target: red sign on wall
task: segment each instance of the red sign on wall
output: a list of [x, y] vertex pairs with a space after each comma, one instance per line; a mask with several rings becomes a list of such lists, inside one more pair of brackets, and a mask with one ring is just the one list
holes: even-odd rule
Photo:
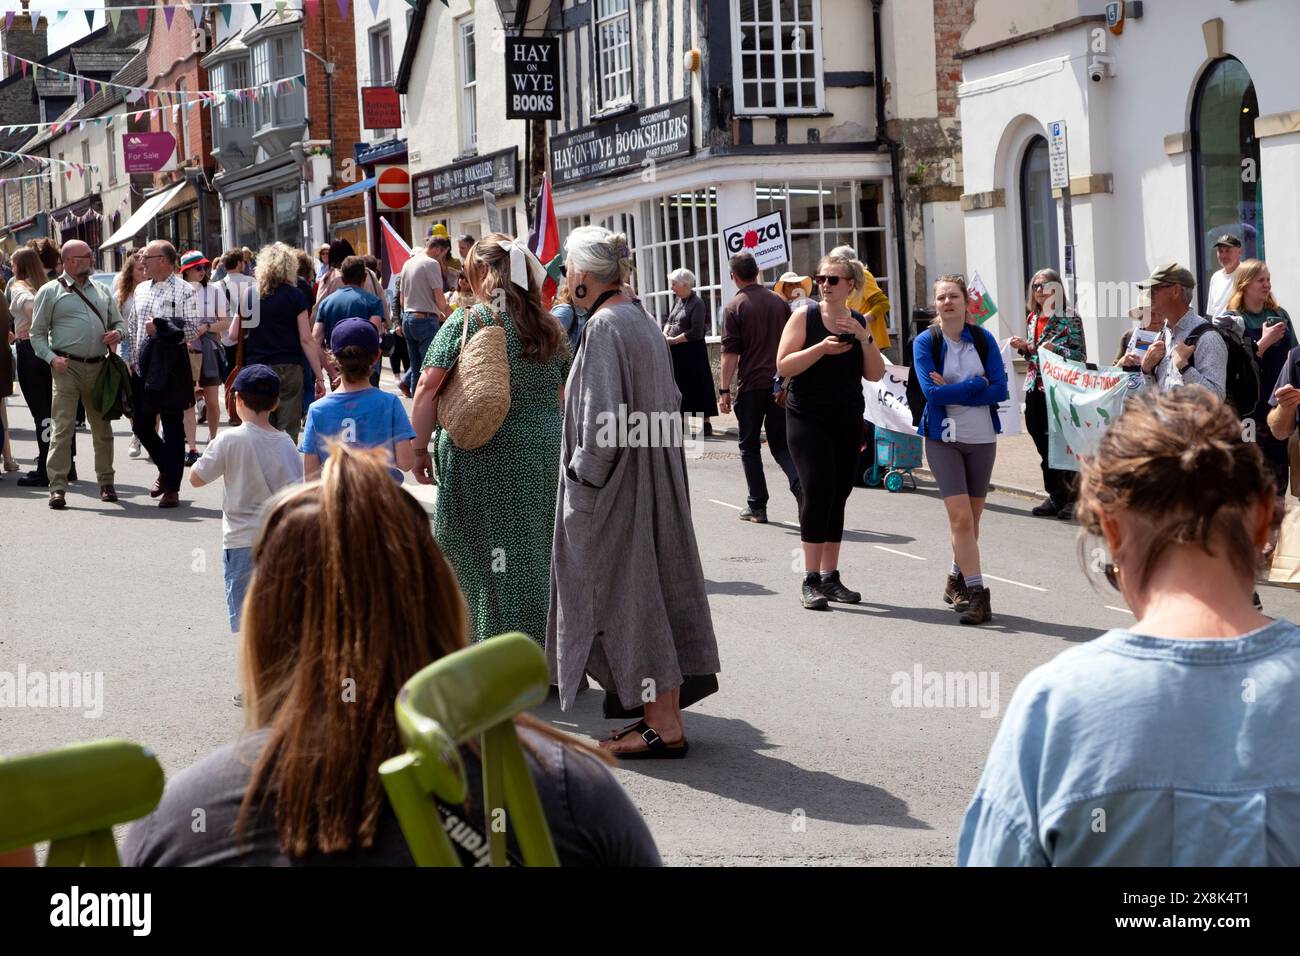
[[411, 200], [410, 177], [407, 167], [398, 165], [376, 166], [376, 196], [381, 210], [401, 210], [409, 207]]
[[362, 87], [363, 125], [365, 129], [396, 129], [402, 126], [399, 94], [393, 86]]

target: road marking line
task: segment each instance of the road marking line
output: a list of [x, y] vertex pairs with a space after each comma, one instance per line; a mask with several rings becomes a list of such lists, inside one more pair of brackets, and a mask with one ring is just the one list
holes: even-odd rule
[[1133, 613], [1130, 609], [1113, 606], [1109, 605], [1105, 605], [1104, 607], [1111, 610], [1131, 615]]
[[712, 503], [740, 511], [744, 510], [741, 507], [725, 502], [714, 499], [707, 499]]
[[926, 561], [926, 557], [914, 555], [879, 545], [872, 545], [877, 549], [893, 554], [907, 558], [920, 561]]
[[1001, 578], [984, 572], [982, 576], [991, 580], [1013, 585], [1040, 592], [1047, 592], [1046, 588], [1031, 585], [1020, 582]]

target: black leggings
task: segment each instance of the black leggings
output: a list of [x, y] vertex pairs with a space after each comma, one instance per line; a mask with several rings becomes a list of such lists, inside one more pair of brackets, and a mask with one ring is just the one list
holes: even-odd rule
[[812, 544], [839, 543], [842, 538], [846, 502], [853, 488], [863, 431], [861, 411], [855, 408], [818, 415], [802, 414], [787, 408], [786, 417], [788, 448], [796, 466], [802, 491], [800, 514], [801, 541]]

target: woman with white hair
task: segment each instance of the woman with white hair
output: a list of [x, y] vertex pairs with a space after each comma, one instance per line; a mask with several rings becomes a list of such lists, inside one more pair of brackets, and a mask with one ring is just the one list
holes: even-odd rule
[[669, 280], [675, 301], [667, 318], [663, 323], [663, 334], [670, 346], [674, 378], [681, 396], [680, 410], [685, 415], [704, 416], [703, 433], [707, 436], [713, 434], [709, 418], [718, 413], [714, 381], [705, 340], [709, 319], [707, 308], [695, 291], [696, 277], [690, 270], [679, 268], [670, 273]]
[[230, 327], [231, 339], [236, 342], [244, 335], [244, 365], [262, 364], [270, 366], [281, 379], [279, 406], [271, 413], [271, 423], [278, 429], [287, 433], [297, 442], [303, 418], [304, 364], [316, 375], [314, 389], [317, 399], [325, 394], [323, 383], [329, 379], [324, 354], [313, 339], [308, 321], [310, 305], [306, 296], [297, 285], [299, 263], [296, 251], [284, 243], [276, 242], [262, 248], [256, 258], [257, 321], [242, 325], [243, 315], [237, 310]]
[[575, 304], [588, 312], [580, 349], [567, 382], [546, 649], [562, 708], [568, 710], [588, 673], [606, 690], [605, 715], [645, 717], [600, 745], [621, 759], [681, 758], [688, 750], [680, 709], [717, 689], [718, 653], [691, 516], [677, 392], [669, 356], [655, 322], [623, 289], [632, 268], [627, 239], [595, 225], [575, 229], [565, 242], [565, 278]]

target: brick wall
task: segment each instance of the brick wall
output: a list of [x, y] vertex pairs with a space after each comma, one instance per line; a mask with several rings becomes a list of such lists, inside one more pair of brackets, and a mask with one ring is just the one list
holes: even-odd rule
[[[353, 145], [361, 141], [361, 122], [359, 113], [355, 31], [351, 17], [341, 17], [337, 4], [327, 1], [319, 6], [321, 15], [304, 21], [304, 46], [335, 64], [333, 78], [333, 129], [336, 152], [332, 164], [334, 171], [332, 187], [339, 188], [348, 185], [341, 177], [341, 162], [353, 156]], [[307, 112], [310, 140], [328, 141], [330, 137], [330, 110], [325, 70], [320, 62], [309, 55], [304, 55], [307, 84]], [[364, 215], [364, 200], [358, 196], [329, 205], [330, 221], [337, 222], [359, 218]], [[317, 184], [317, 189], [323, 189], [325, 184]]]
[[[208, 89], [208, 76], [199, 63], [202, 54], [194, 49], [193, 34], [195, 24], [186, 8], [177, 8], [170, 31], [163, 16], [153, 16], [146, 54], [147, 88], [159, 90], [176, 90], [182, 82], [188, 92]], [[178, 154], [178, 164], [189, 162], [212, 171], [210, 129], [205, 108], [195, 105], [177, 112], [169, 107], [148, 118], [148, 130], [171, 132], [180, 141], [180, 127], [184, 130], [184, 154]], [[160, 187], [183, 177], [181, 171], [155, 174], [153, 186]], [[142, 108], [144, 104], [135, 104], [130, 109]], [[152, 98], [147, 105], [155, 105]]]
[[[43, 16], [39, 21], [37, 29], [32, 31], [25, 14], [21, 22], [15, 18], [12, 30], [0, 32], [0, 76], [11, 75], [8, 69], [8, 60], [2, 55], [10, 53], [35, 61], [43, 59], [48, 53], [47, 22]], [[12, 73], [21, 75], [22, 67], [16, 63]], [[29, 67], [28, 75], [32, 74]]]
[[957, 113], [957, 100], [956, 91], [962, 75], [960, 61], [954, 57], [961, 48], [961, 38], [973, 21], [976, 0], [933, 0], [938, 106], [939, 117], [955, 117]]

